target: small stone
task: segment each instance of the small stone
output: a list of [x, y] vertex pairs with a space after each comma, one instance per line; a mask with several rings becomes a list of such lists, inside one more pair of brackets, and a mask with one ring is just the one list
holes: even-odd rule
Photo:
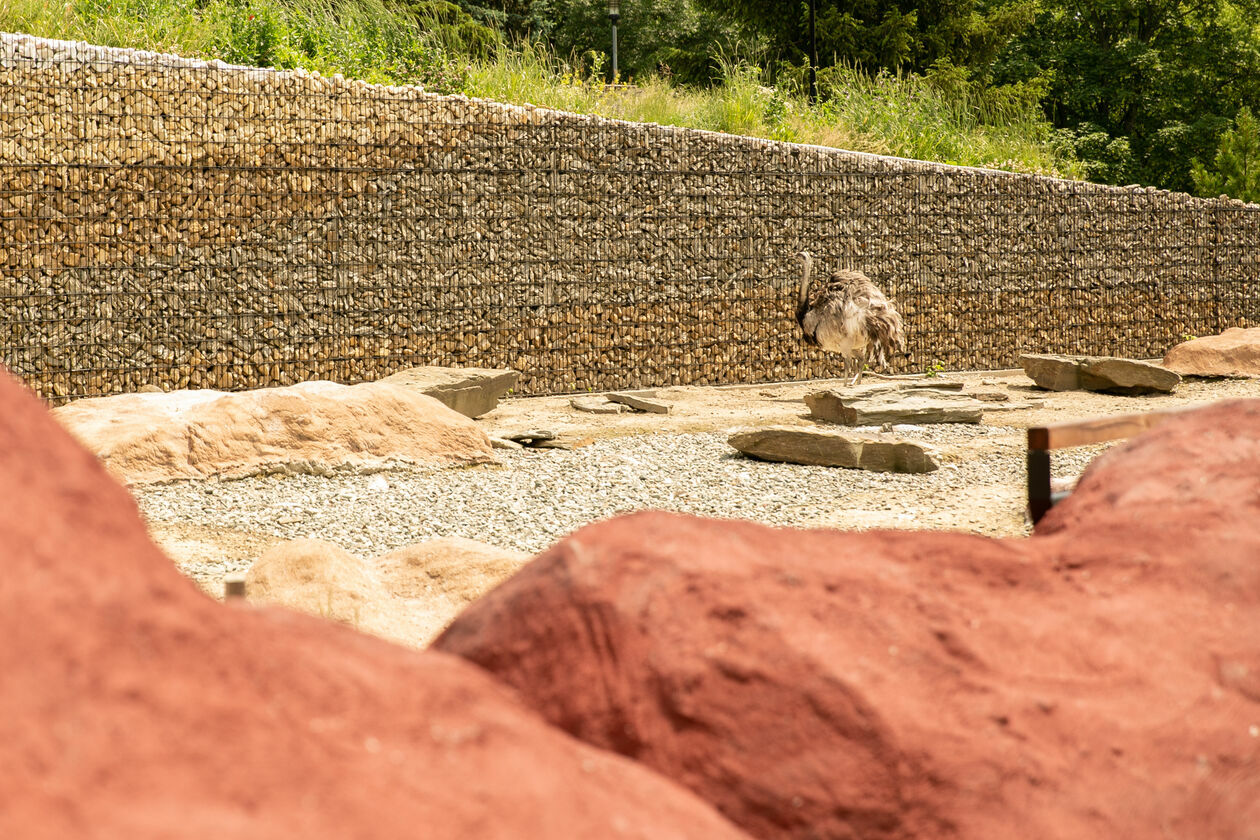
[[558, 436], [554, 431], [544, 430], [532, 430], [528, 431], [507, 434], [503, 436], [506, 439], [527, 446], [535, 445], [540, 442], [553, 440]]

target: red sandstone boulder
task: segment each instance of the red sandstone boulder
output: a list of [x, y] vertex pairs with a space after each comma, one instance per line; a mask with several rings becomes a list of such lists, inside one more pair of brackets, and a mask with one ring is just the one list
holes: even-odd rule
[[27, 840], [79, 838], [541, 838], [736, 838], [744, 836], [692, 795], [632, 762], [577, 742], [548, 726], [481, 671], [452, 656], [410, 651], [319, 620], [280, 610], [224, 606], [200, 594], [148, 540], [135, 506], [93, 457], [56, 426], [38, 401], [0, 371], [0, 683], [0, 837]]
[[654, 513], [616, 519], [577, 531], [471, 607], [434, 644], [466, 657], [507, 682], [552, 722], [591, 743], [637, 759], [690, 787], [755, 836], [768, 838], [964, 838], [968, 840], [1134, 838], [1250, 839], [1260, 824], [1260, 404], [1254, 401], [1210, 408], [1172, 421], [1101, 458], [1031, 539], [997, 540], [958, 534], [914, 532], [804, 532]]

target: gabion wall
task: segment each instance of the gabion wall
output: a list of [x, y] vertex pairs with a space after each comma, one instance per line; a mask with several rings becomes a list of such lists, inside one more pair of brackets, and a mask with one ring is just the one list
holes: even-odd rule
[[51, 401], [132, 390], [145, 386], [240, 389], [322, 378], [354, 383], [422, 364], [514, 367], [527, 394], [648, 386], [792, 380], [834, 375], [838, 362], [800, 344], [793, 315], [800, 249], [810, 249], [824, 269], [861, 268], [893, 297], [907, 322], [909, 352], [895, 361], [899, 371], [1010, 367], [1023, 350], [1157, 356], [1184, 337], [1259, 322], [1260, 207], [1143, 189], [1127, 189], [951, 167], [426, 94], [419, 90], [7, 35], [0, 38], [0, 348], [4, 364]]

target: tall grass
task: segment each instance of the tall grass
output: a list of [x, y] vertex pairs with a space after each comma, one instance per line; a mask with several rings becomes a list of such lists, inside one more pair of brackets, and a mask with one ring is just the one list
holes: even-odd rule
[[0, 28], [43, 36], [155, 50], [250, 65], [305, 68], [379, 82], [424, 84], [428, 89], [634, 121], [695, 128], [957, 164], [1080, 178], [1080, 166], [1049, 143], [1050, 131], [1031, 96], [1002, 97], [970, 84], [951, 67], [925, 77], [866, 74], [854, 68], [836, 67], [820, 73], [822, 104], [809, 105], [798, 83], [768, 87], [756, 67], [732, 58], [718, 59], [723, 83], [710, 89], [683, 88], [659, 77], [645, 77], [628, 86], [605, 86], [600, 54], [565, 60], [543, 45], [526, 43], [479, 50], [478, 58], [459, 52], [457, 31], [437, 20], [419, 23], [378, 0], [0, 0]]
[[233, 64], [285, 68], [303, 68], [384, 83], [421, 83], [435, 89], [457, 90], [463, 85], [454, 63], [449, 60], [435, 38], [410, 18], [375, 0], [0, 0], [0, 29], [46, 37], [85, 41], [105, 46], [132, 47], [201, 58], [216, 58]]
[[766, 86], [758, 69], [734, 59], [720, 62], [723, 85], [704, 90], [676, 87], [657, 77], [642, 78], [634, 86], [609, 88], [602, 82], [600, 67], [564, 61], [538, 45], [527, 45], [501, 52], [495, 59], [476, 63], [466, 72], [465, 91], [471, 96], [536, 105], [633, 121], [675, 125], [894, 156], [1065, 177], [1081, 177], [1079, 164], [1050, 143], [1050, 129], [1032, 99], [995, 94], [947, 77], [868, 75], [854, 68], [831, 68], [821, 76], [822, 103], [811, 107], [803, 93]]

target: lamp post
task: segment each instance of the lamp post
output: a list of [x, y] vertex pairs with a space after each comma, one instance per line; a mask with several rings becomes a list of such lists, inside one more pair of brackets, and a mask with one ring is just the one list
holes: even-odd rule
[[808, 34], [810, 45], [808, 80], [809, 88], [808, 100], [811, 105], [817, 103], [817, 85], [816, 76], [817, 56], [816, 33], [816, 0], [810, 0], [809, 6], [808, 29]]
[[616, 84], [618, 75], [617, 25], [619, 18], [619, 0], [607, 0], [607, 10], [611, 26], [611, 59], [612, 63], [611, 70], [612, 73], [610, 82]]

